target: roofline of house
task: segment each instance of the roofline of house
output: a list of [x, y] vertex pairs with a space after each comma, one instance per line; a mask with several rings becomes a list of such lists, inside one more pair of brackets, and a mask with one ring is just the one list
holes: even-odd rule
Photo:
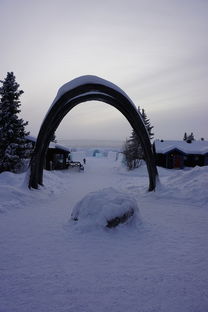
[[[62, 145], [54, 143], [55, 142], [50, 142], [49, 147], [51, 149], [56, 149], [63, 150], [67, 152], [70, 152], [69, 148], [66, 147]], [[29, 135], [25, 137], [27, 138], [26, 139], [30, 140], [28, 141], [36, 142], [37, 138]]]

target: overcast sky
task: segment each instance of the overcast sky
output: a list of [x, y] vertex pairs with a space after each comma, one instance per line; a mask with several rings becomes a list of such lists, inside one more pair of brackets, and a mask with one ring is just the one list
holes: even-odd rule
[[[21, 98], [22, 118], [29, 121], [28, 129], [32, 135], [37, 135], [42, 121], [58, 90], [63, 84], [81, 75], [91, 74], [109, 80], [124, 90], [136, 105], [144, 108], [154, 128], [155, 138], [166, 139], [181, 139], [185, 131], [189, 133], [194, 132], [196, 138], [208, 138], [208, 42], [207, 38], [208, 30], [208, 0], [89, 0], [0, 0], [0, 80], [4, 79], [8, 71], [13, 71], [19, 84], [24, 93]], [[64, 118], [56, 133], [58, 139], [118, 139], [125, 140], [130, 134], [131, 128], [125, 118], [114, 108], [102, 102], [87, 102], [77, 106]]]

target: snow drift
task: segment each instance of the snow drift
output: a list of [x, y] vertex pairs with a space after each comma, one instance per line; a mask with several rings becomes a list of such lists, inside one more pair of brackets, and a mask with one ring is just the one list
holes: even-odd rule
[[[208, 182], [208, 166], [200, 167], [196, 166], [196, 167], [189, 169], [184, 170], [166, 170], [166, 175], [168, 171], [170, 175], [169, 175], [165, 181], [162, 181], [162, 184], [158, 186], [158, 189], [156, 193], [159, 197], [167, 198], [171, 198], [183, 200], [187, 203], [188, 202], [197, 204], [200, 206], [207, 205], [208, 201], [208, 194], [206, 190]], [[159, 176], [161, 176], [164, 171], [161, 167], [159, 170]], [[161, 175], [160, 173], [161, 170]]]

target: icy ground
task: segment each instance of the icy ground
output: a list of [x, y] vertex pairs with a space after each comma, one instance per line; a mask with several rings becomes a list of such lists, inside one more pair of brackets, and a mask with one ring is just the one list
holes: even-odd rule
[[[24, 185], [25, 174], [17, 175], [6, 172], [0, 175], [0, 312], [105, 312], [204, 312], [208, 311], [208, 190], [208, 167], [181, 171], [160, 169], [161, 184], [155, 193], [147, 193], [148, 180], [145, 166], [133, 172], [128, 172], [116, 162], [106, 158], [88, 158], [84, 172], [65, 171], [45, 172], [43, 189], [30, 191]], [[116, 188], [119, 192], [126, 193], [137, 200], [142, 220], [138, 227], [131, 224], [122, 225], [115, 229], [104, 229], [91, 226], [81, 229], [69, 220], [73, 206], [89, 192], [102, 190], [107, 187]]]

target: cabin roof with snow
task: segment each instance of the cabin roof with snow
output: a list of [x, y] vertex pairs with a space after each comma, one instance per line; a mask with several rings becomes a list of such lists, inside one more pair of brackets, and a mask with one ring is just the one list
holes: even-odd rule
[[[51, 149], [57, 149], [62, 150], [68, 152], [70, 152], [69, 148], [66, 147], [56, 143], [52, 142], [50, 142], [49, 147]], [[38, 138], [29, 135], [25, 138], [28, 139], [30, 141], [35, 143], [37, 139]]]
[[68, 152], [70, 152], [69, 148], [66, 147], [56, 143], [52, 142], [50, 142], [49, 147], [49, 148], [53, 149], [57, 149], [62, 150]]
[[185, 141], [165, 140], [155, 140], [154, 144], [155, 146], [155, 152], [158, 154], [165, 154], [169, 152], [174, 150], [178, 150], [185, 154], [194, 154], [201, 155], [208, 154], [208, 141], [203, 140], [199, 141], [197, 141], [195, 140], [190, 143], [188, 143]]

